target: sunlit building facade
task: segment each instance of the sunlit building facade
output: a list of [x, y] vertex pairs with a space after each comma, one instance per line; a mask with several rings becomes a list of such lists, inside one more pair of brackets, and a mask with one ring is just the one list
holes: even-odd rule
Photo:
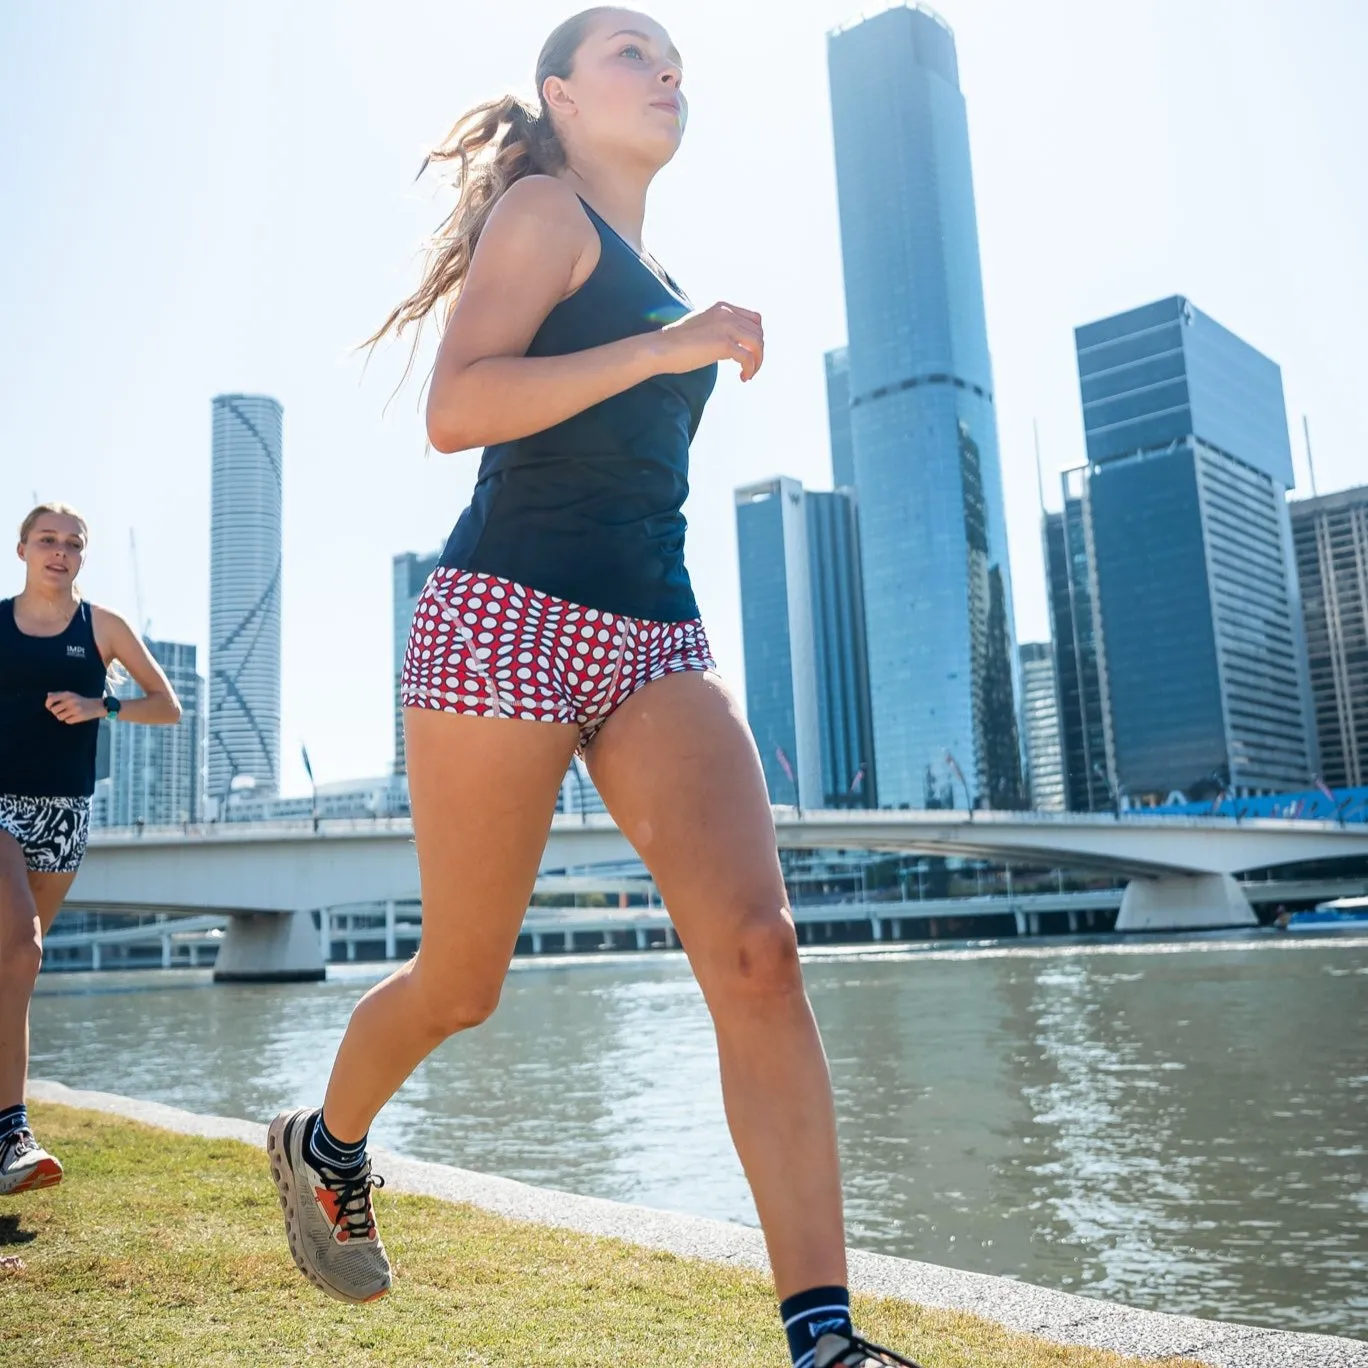
[[874, 745], [881, 805], [918, 808], [939, 802], [957, 762], [980, 805], [1010, 809], [1024, 802], [1010, 570], [966, 116], [952, 32], [924, 6], [899, 5], [830, 34], [828, 50], [847, 315], [846, 378], [854, 483], [858, 492]]

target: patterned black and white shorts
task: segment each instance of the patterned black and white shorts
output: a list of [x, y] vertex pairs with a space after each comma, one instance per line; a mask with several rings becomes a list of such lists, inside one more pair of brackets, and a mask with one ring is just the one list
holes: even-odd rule
[[0, 831], [12, 836], [23, 852], [28, 870], [39, 873], [74, 873], [79, 869], [87, 844], [90, 816], [90, 799], [86, 797], [31, 797], [0, 794]]

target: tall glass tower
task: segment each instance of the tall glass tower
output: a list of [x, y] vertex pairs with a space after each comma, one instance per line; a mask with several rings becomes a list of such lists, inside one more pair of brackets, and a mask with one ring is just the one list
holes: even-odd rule
[[946, 23], [924, 6], [900, 5], [830, 35], [828, 50], [847, 315], [849, 408], [860, 521], [875, 757], [882, 806], [930, 806], [946, 791], [953, 755], [980, 805], [1011, 808], [1023, 802], [1022, 759], [1017, 719], [1017, 663], [991, 365], [988, 350], [965, 103], [960, 91], [954, 38]]
[[1044, 515], [1045, 564], [1050, 613], [1066, 809], [1073, 811], [1106, 811], [1112, 803], [1107, 766], [1106, 723], [1103, 708], [1092, 575], [1084, 513], [1084, 470], [1072, 470], [1063, 473], [1063, 511]]
[[251, 777], [255, 796], [273, 797], [278, 793], [280, 746], [280, 695], [282, 520], [282, 405], [268, 396], [231, 394], [213, 398], [210, 593], [209, 713], [207, 722], [208, 798], [225, 802], [235, 779]]
[[1109, 775], [1138, 802], [1229, 787], [1238, 792], [1277, 792], [1305, 787], [1316, 769], [1303, 619], [1286, 495], [1294, 480], [1279, 366], [1181, 297], [1175, 296], [1075, 329], [1088, 457], [1082, 488]]
[[851, 432], [848, 352], [844, 346], [824, 353], [833, 487], [837, 489], [855, 487], [853, 441]]
[[[122, 827], [141, 822], [151, 826], [198, 822], [202, 815], [203, 765], [203, 682], [197, 671], [196, 645], [143, 639], [152, 657], [162, 666], [184, 709], [180, 722], [173, 726], [139, 726], [116, 724], [109, 728], [111, 782], [107, 818], [109, 825]], [[131, 679], [123, 678], [113, 691], [126, 700], [142, 693]]]
[[440, 561], [441, 551], [423, 555], [411, 551], [393, 557], [393, 632], [392, 647], [394, 694], [394, 773], [401, 775], [407, 773], [402, 704], [400, 700], [401, 679], [409, 634], [418, 601], [429, 577]]
[[735, 491], [746, 677], [747, 715], [758, 748], [772, 802], [813, 808], [873, 807], [876, 791], [870, 727], [856, 511], [851, 491], [817, 492], [805, 490], [797, 480], [781, 476]]
[[1292, 503], [1290, 509], [1306, 629], [1311, 694], [1318, 737], [1322, 777], [1333, 787], [1368, 786], [1368, 485], [1335, 493]]

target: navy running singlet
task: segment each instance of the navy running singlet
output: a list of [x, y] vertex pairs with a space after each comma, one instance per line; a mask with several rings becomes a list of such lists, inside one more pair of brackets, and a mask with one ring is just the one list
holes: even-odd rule
[[94, 637], [92, 607], [82, 600], [65, 631], [54, 637], [31, 636], [20, 631], [15, 620], [13, 599], [0, 600], [0, 794], [29, 797], [87, 797], [94, 793], [98, 720], [69, 725], [54, 717], [44, 705], [49, 692], [71, 692], [87, 698], [101, 698], [105, 692], [107, 672]]
[[[495, 575], [591, 608], [631, 617], [680, 622], [699, 616], [684, 562], [685, 519], [680, 511], [688, 492], [688, 451], [718, 374], [715, 364], [682, 374], [655, 376], [544, 431], [485, 448], [472, 500], [448, 540], [440, 565]], [[582, 287], [552, 309], [529, 345], [526, 356], [566, 355], [658, 329], [692, 311], [688, 299], [668, 275], [663, 280], [589, 205], [583, 204], [601, 242], [599, 260]]]

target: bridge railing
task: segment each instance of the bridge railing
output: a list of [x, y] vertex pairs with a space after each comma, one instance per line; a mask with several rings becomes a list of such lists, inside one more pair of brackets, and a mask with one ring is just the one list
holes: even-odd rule
[[[805, 810], [777, 804], [772, 810], [776, 824], [781, 828], [802, 825], [855, 828], [870, 822], [904, 822], [910, 827], [978, 823], [997, 827], [1112, 828], [1117, 822], [1166, 828], [1222, 830], [1295, 821], [1299, 825], [1337, 826], [1346, 819], [1356, 823], [1368, 820], [1368, 811], [1341, 815], [1338, 821], [1321, 813], [1247, 813], [1241, 809], [1211, 813], [1140, 808], [1101, 813], [987, 810], [821, 809]], [[278, 818], [270, 820], [109, 826], [91, 831], [93, 844], [118, 844], [144, 839], [159, 841], [174, 837], [204, 840], [254, 841], [273, 836], [296, 837], [300, 835], [407, 834], [413, 829], [410, 816], [377, 815], [361, 817]], [[617, 825], [607, 813], [555, 814], [552, 831], [580, 829], [613, 830]]]

